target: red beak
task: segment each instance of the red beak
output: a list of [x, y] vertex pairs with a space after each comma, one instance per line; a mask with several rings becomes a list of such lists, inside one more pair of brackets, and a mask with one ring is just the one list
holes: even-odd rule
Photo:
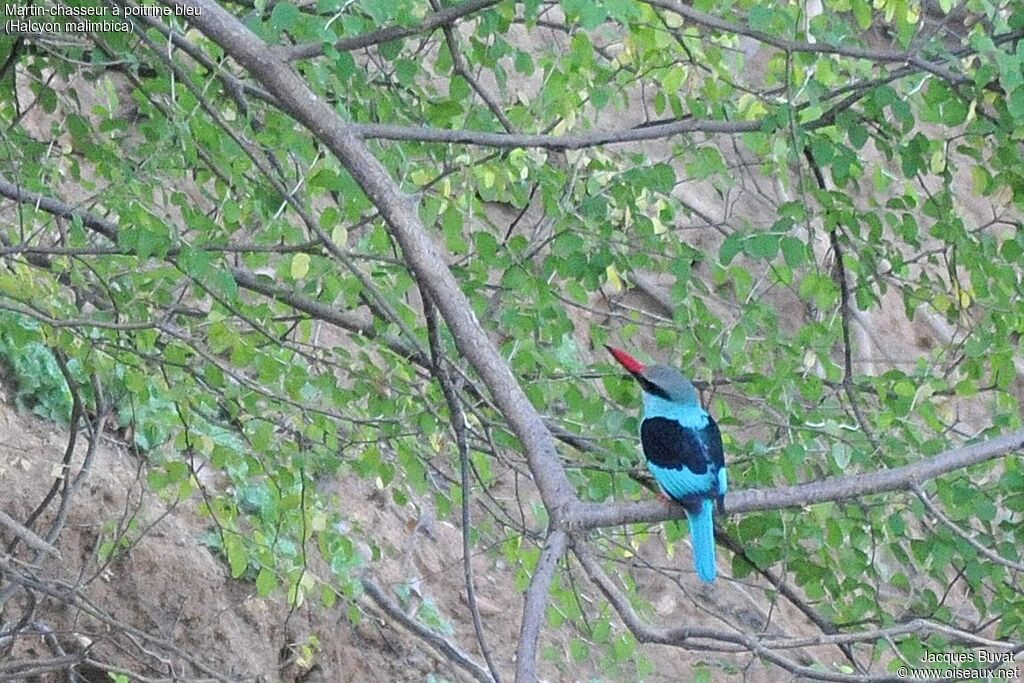
[[639, 375], [645, 370], [645, 365], [634, 358], [624, 351], [608, 345], [604, 346], [622, 366], [634, 376]]

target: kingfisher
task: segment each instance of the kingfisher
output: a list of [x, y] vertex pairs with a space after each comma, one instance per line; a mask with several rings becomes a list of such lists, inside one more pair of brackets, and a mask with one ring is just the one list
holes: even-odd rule
[[727, 490], [727, 478], [721, 434], [718, 425], [702, 406], [694, 385], [676, 369], [662, 365], [646, 366], [622, 350], [605, 345], [609, 352], [641, 385], [644, 409], [640, 427], [640, 438], [648, 469], [665, 495], [685, 508], [690, 528], [695, 569], [699, 579], [705, 582], [713, 582], [717, 575], [713, 520], [714, 500], [718, 502], [719, 510], [724, 512], [724, 496]]

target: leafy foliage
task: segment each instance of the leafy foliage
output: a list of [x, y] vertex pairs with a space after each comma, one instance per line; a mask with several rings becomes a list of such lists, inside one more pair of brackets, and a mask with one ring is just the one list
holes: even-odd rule
[[67, 423], [71, 414], [71, 398], [64, 379], [53, 355], [47, 347], [35, 339], [40, 327], [32, 321], [7, 312], [0, 312], [0, 356], [5, 366], [5, 375], [15, 388], [15, 399], [20, 408], [30, 408], [37, 414], [49, 419]]
[[[419, 216], [443, 248], [453, 273], [535, 407], [560, 429], [597, 445], [562, 452], [575, 490], [586, 501], [630, 500], [646, 495], [636, 476], [636, 390], [598, 355], [603, 342], [617, 340], [684, 368], [700, 382], [725, 434], [731, 479], [738, 487], [769, 487], [908, 464], [969, 438], [1021, 428], [1022, 310], [1024, 63], [1020, 3], [971, 0], [958, 9], [892, 0], [833, 2], [813, 18], [799, 2], [692, 3], [692, 15], [633, 0], [496, 3], [471, 15], [452, 35], [416, 33], [354, 51], [333, 46], [386, 25], [414, 29], [435, 9], [426, 2], [257, 3], [236, 10], [259, 37], [274, 45], [314, 44], [314, 55], [295, 66], [312, 91], [372, 140], [373, 153], [404, 191], [419, 196]], [[0, 277], [1, 346], [21, 403], [52, 419], [68, 420], [71, 397], [50, 349], [65, 355], [93, 409], [92, 377], [99, 377], [135, 443], [152, 457], [147, 484], [170, 499], [190, 500], [210, 518], [209, 545], [262, 596], [358, 602], [358, 571], [392, 552], [317, 488], [330, 479], [359, 477], [393, 506], [458, 519], [463, 499], [479, 501], [472, 539], [506, 564], [518, 590], [527, 588], [540, 554], [536, 540], [550, 516], [530, 490], [518, 488], [520, 446], [471, 373], [459, 382], [470, 435], [471, 491], [458, 485], [459, 458], [441, 388], [428, 377], [429, 338], [418, 288], [374, 203], [340, 162], [230, 65], [218, 71], [223, 49], [202, 36], [183, 38], [209, 62], [169, 49], [165, 33], [186, 28], [171, 18], [130, 35], [100, 34], [55, 53], [22, 50], [2, 76], [21, 99], [0, 102], [5, 151], [0, 179], [48, 197], [88, 197], [74, 218], [25, 200], [3, 232], [7, 270]], [[762, 570], [784, 577], [829, 623], [889, 626], [914, 616], [959, 624], [945, 592], [960, 581], [977, 624], [997, 620], [993, 637], [1024, 640], [1018, 576], [1024, 508], [1020, 459], [971, 467], [928, 486], [925, 499], [967, 532], [956, 534], [916, 497], [900, 494], [726, 519], [725, 530], [746, 552], [732, 557], [732, 576], [753, 581]], [[650, 675], [633, 635], [609, 626], [610, 607], [590, 615], [567, 571], [554, 583], [547, 623], [570, 634], [569, 657], [580, 661], [597, 648], [617, 675]], [[651, 552], [658, 533], [672, 553], [682, 525], [604, 532], [594, 543], [640, 609], [651, 571], [631, 559]], [[556, 138], [700, 121], [717, 124], [647, 142], [561, 149]], [[901, 656], [953, 647], [943, 637], [907, 634], [896, 645]], [[549, 134], [543, 143], [493, 150], [483, 137], [511, 132]], [[425, 599], [419, 617], [436, 632], [452, 636], [450, 618]], [[229, 485], [208, 492], [198, 478], [199, 463], [223, 475]], [[466, 130], [470, 145], [431, 141], [427, 130]], [[61, 85], [91, 78], [91, 102]], [[409, 126], [404, 136], [379, 132], [378, 124]], [[972, 537], [1010, 564], [979, 554]], [[452, 339], [442, 334], [442, 351], [457, 359]], [[548, 658], [565, 666], [566, 653], [552, 646]], [[316, 552], [329, 571], [308, 569]], [[481, 87], [501, 105], [487, 107]]]

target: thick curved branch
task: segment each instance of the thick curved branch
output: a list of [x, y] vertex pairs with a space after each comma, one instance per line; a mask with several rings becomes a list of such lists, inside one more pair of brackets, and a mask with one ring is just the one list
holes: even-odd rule
[[274, 57], [268, 46], [213, 0], [169, 0], [169, 4], [191, 9], [191, 24], [221, 47], [252, 74], [281, 103], [284, 110], [307, 128], [330, 149], [356, 181], [381, 214], [419, 280], [427, 287], [453, 335], [458, 349], [484, 381], [526, 452], [530, 468], [545, 503], [557, 524], [561, 509], [578, 499], [558, 460], [554, 442], [541, 417], [530, 403], [508, 366], [478, 321], [445, 260], [420, 220], [415, 199], [403, 193], [349, 124], [342, 120], [330, 105], [317, 97], [293, 70]]
[[[896, 468], [830, 478], [798, 485], [772, 488], [739, 490], [726, 496], [724, 513], [729, 514], [797, 507], [827, 502], [838, 502], [891, 491], [907, 490], [939, 476], [1024, 449], [1024, 429], [999, 437], [951, 449], [933, 457]], [[677, 504], [652, 501], [621, 503], [576, 503], [569, 513], [569, 523], [578, 528], [594, 528], [633, 523], [654, 522], [683, 518], [685, 510]]]

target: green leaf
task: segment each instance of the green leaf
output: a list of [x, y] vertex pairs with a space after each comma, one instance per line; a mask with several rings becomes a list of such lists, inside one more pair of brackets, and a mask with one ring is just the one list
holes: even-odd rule
[[771, 233], [762, 233], [747, 237], [743, 243], [743, 251], [753, 258], [758, 258], [766, 260], [772, 260], [777, 254], [779, 249], [780, 239], [779, 235]]
[[343, 225], [336, 225], [331, 232], [331, 241], [340, 248], [344, 248], [346, 246], [348, 239], [348, 229]]
[[686, 70], [680, 66], [676, 65], [669, 68], [665, 73], [661, 80], [662, 86], [664, 90], [670, 93], [675, 93], [680, 90], [687, 74]]
[[228, 560], [232, 578], [239, 579], [247, 568], [249, 560], [248, 554], [240, 539], [236, 534], [230, 533], [226, 533], [224, 539], [224, 550]]
[[725, 239], [719, 249], [719, 259], [723, 266], [728, 266], [736, 255], [743, 250], [744, 242], [744, 238], [738, 233], [732, 232]]
[[716, 147], [710, 146], [706, 146], [697, 149], [693, 154], [693, 158], [687, 162], [686, 167], [688, 174], [695, 179], [703, 179], [718, 174], [722, 174], [726, 172], [726, 168], [724, 159]]
[[297, 280], [303, 278], [308, 274], [310, 265], [310, 258], [308, 254], [302, 253], [301, 252], [293, 255], [290, 272], [292, 278]]
[[258, 594], [262, 597], [267, 597], [277, 586], [277, 579], [274, 572], [263, 566], [260, 570], [256, 578], [256, 586]]
[[385, 25], [391, 23], [398, 14], [399, 8], [398, 0], [365, 0], [359, 4], [369, 14], [377, 25]]
[[300, 17], [299, 11], [292, 3], [285, 1], [277, 3], [271, 13], [270, 22], [273, 27], [279, 31], [285, 31], [289, 30], [293, 27]]
[[807, 261], [807, 248], [803, 241], [793, 237], [785, 236], [781, 238], [779, 244], [785, 260], [786, 264], [794, 268], [801, 266]]
[[676, 182], [676, 177], [675, 172], [670, 165], [663, 163], [659, 163], [649, 168], [644, 175], [644, 183], [646, 187], [655, 192], [667, 195], [671, 193], [675, 186]]
[[601, 0], [561, 0], [560, 4], [568, 17], [577, 17], [582, 28], [586, 30], [595, 28], [604, 22], [607, 17], [607, 12]]

